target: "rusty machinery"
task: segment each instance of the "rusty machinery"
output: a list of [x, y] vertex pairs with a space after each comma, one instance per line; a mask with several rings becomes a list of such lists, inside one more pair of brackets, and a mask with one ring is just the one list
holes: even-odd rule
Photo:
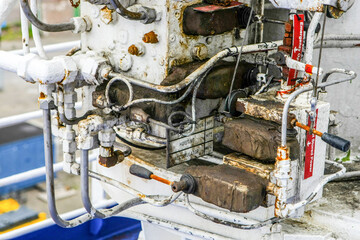
[[[38, 82], [40, 86], [40, 107], [44, 110], [45, 148], [47, 172], [47, 188], [50, 212], [55, 222], [63, 227], [73, 227], [95, 217], [104, 218], [131, 208], [134, 217], [196, 237], [219, 239], [231, 238], [242, 239], [241, 234], [256, 239], [271, 233], [271, 227], [284, 219], [302, 216], [306, 204], [321, 197], [323, 185], [345, 172], [341, 165], [328, 161], [341, 169], [335, 174], [324, 177], [326, 143], [345, 152], [351, 146], [348, 141], [327, 133], [330, 105], [322, 100], [325, 87], [349, 81], [357, 76], [353, 71], [334, 69], [324, 75], [321, 65], [321, 53], [318, 61], [313, 61], [314, 42], [319, 41], [321, 46], [327, 17], [338, 18], [351, 7], [354, 1], [271, 1], [275, 7], [290, 9], [288, 22], [264, 17], [264, 0], [256, 3], [225, 0], [176, 0], [89, 0], [80, 2], [81, 16], [63, 24], [47, 24], [37, 19], [36, 8], [31, 8], [28, 0], [20, 0], [23, 13], [35, 28], [49, 32], [70, 31], [81, 34], [81, 47], [73, 50], [66, 56], [59, 56], [50, 60], [31, 53], [19, 57], [1, 51], [1, 67], [15, 72], [30, 82]], [[63, 220], [57, 213], [54, 197], [51, 140], [52, 133], [56, 135], [63, 143], [64, 171], [81, 176], [82, 200], [88, 213], [73, 220]], [[89, 197], [89, 177], [100, 180], [107, 193], [120, 204], [110, 209], [94, 209]], [[268, 23], [282, 24], [285, 32], [280, 41], [263, 42], [263, 29]], [[88, 152], [98, 150], [98, 164], [96, 172], [88, 168]], [[340, 73], [347, 76], [328, 83], [327, 78], [334, 73]], [[78, 98], [84, 104], [81, 111], [74, 109]], [[81, 164], [75, 162], [75, 153], [81, 151]], [[38, 53], [42, 52], [38, 43]]]

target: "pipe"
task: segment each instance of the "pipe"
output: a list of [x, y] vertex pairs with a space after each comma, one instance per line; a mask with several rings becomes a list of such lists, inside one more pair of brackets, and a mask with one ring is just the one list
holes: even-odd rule
[[[45, 167], [42, 167], [34, 169], [28, 171], [9, 176], [4, 178], [0, 179], [0, 187], [4, 187], [5, 186], [22, 182], [31, 179], [39, 177], [44, 176], [46, 172], [46, 168]], [[53, 165], [53, 169], [55, 173], [61, 171], [63, 168], [63, 162], [58, 162]], [[94, 161], [97, 159], [97, 155], [91, 155], [89, 159], [90, 162]], [[80, 159], [76, 159], [76, 162], [80, 163]]]
[[22, 9], [20, 9], [21, 28], [22, 38], [22, 42], [23, 54], [25, 55], [29, 53], [30, 52], [29, 47], [29, 24], [27, 19]]
[[[0, 239], [11, 239], [19, 237], [29, 233], [32, 233], [38, 230], [43, 229], [50, 226], [55, 224], [55, 222], [50, 218], [46, 219], [46, 220], [36, 223], [17, 229], [4, 233], [0, 235]], [[61, 217], [65, 219], [71, 219], [76, 217], [87, 212], [85, 210], [84, 208], [80, 208], [70, 212], [64, 213], [66, 214], [61, 214]], [[104, 208], [112, 206], [117, 203], [116, 202], [112, 200], [104, 200], [94, 205], [99, 208]]]
[[[325, 40], [323, 43], [323, 48], [359, 48], [360, 46], [360, 41], [358, 40], [351, 40], [347, 41], [343, 40]], [[313, 47], [316, 48], [320, 48], [320, 44], [317, 44]]]
[[[224, 58], [233, 54], [237, 54], [240, 50], [241, 47], [232, 47], [226, 49], [219, 52], [211, 58], [205, 63], [180, 82], [176, 84], [169, 86], [164, 86], [148, 83], [143, 81], [128, 77], [122, 75], [122, 74], [111, 72], [108, 75], [109, 78], [119, 77], [128, 81], [132, 84], [152, 90], [163, 93], [174, 93], [179, 91], [190, 85], [192, 83], [200, 76], [210, 69], [220, 60]], [[283, 40], [278, 40], [280, 41], [262, 43], [243, 46], [242, 53], [246, 53], [259, 52], [271, 50], [276, 49], [283, 44]]]
[[[11, 126], [34, 119], [39, 118], [42, 116], [43, 112], [42, 110], [37, 110], [39, 111], [35, 111], [21, 114], [7, 117], [1, 118], [0, 119], [0, 129], [2, 128]], [[80, 109], [82, 104], [80, 103], [82, 102], [78, 102], [74, 104], [76, 109]], [[52, 113], [52, 114], [56, 112], [54, 111], [50, 112]]]
[[92, 216], [89, 214], [84, 214], [74, 219], [70, 220], [65, 220], [59, 216], [57, 211], [55, 199], [54, 184], [54, 177], [53, 160], [52, 139], [51, 128], [50, 109], [43, 109], [44, 131], [44, 145], [45, 155], [46, 177], [46, 185], [47, 199], [49, 211], [52, 218], [56, 224], [64, 228], [69, 228], [77, 226], [83, 223], [92, 219]]
[[[237, 213], [226, 211], [222, 210], [224, 209], [219, 209], [210, 207], [195, 203], [191, 203], [192, 206], [196, 207], [197, 210], [207, 215], [230, 222], [237, 224], [248, 225], [257, 224], [260, 222], [259, 221], [246, 217], [244, 217]], [[174, 201], [175, 205], [187, 208], [186, 202], [178, 199], [178, 200]]]
[[[48, 58], [44, 50], [40, 35], [40, 31], [39, 30], [36, 26], [32, 25], [32, 32], [34, 43], [36, 47], [38, 53], [40, 57], [44, 59], [48, 59]], [[38, 13], [37, 8], [37, 0], [31, 0], [30, 4], [31, 6], [31, 10], [37, 18]]]
[[132, 20], [144, 20], [146, 17], [146, 13], [144, 12], [133, 12], [128, 10], [117, 0], [110, 0], [110, 3], [117, 13], [125, 18]]
[[118, 149], [122, 152], [123, 152], [125, 158], [126, 157], [128, 156], [131, 155], [132, 151], [132, 149], [128, 146], [115, 141], [113, 145], [114, 145], [114, 147]]
[[312, 64], [313, 57], [313, 53], [315, 38], [316, 30], [320, 21], [321, 17], [322, 17], [323, 13], [320, 12], [316, 12], [313, 17], [311, 21], [310, 25], [307, 31], [306, 48], [305, 52], [304, 59], [305, 64]]
[[320, 190], [322, 188], [329, 182], [342, 176], [346, 173], [346, 169], [343, 165], [332, 161], [326, 160], [325, 163], [330, 164], [339, 168], [341, 169], [339, 171], [335, 173], [330, 175], [326, 175], [306, 199], [294, 204], [288, 204], [289, 209], [291, 214], [292, 211], [293, 212], [301, 207], [305, 206], [306, 205], [312, 201]]
[[8, 52], [4, 51], [0, 51], [0, 67], [5, 70], [12, 72], [18, 73], [18, 75], [30, 81], [40, 81], [44, 84], [48, 84], [60, 82], [64, 80], [67, 75], [62, 61], [58, 58], [50, 60], [45, 60], [34, 54], [27, 54], [27, 56], [22, 56], [18, 55]]
[[352, 172], [347, 172], [343, 175], [340, 177], [333, 180], [330, 181], [343, 181], [357, 179], [360, 177], [360, 171], [350, 171]]
[[27, 18], [34, 26], [43, 31], [52, 32], [59, 32], [66, 31], [75, 30], [75, 26], [74, 23], [51, 24], [47, 24], [41, 21], [35, 16], [31, 10], [29, 5], [28, 0], [20, 0], [21, 7], [24, 13]]
[[186, 193], [185, 198], [185, 202], [188, 209], [195, 214], [200, 217], [213, 222], [224, 225], [240, 229], [246, 230], [257, 229], [266, 226], [266, 225], [273, 224], [280, 221], [280, 219], [274, 218], [265, 221], [252, 224], [240, 224], [234, 223], [232, 220], [231, 222], [216, 218], [202, 212], [201, 212], [193, 207], [190, 203], [188, 196]]
[[105, 209], [97, 210], [92, 204], [89, 195], [89, 168], [88, 170], [89, 159], [88, 150], [82, 150], [81, 153], [81, 191], [82, 201], [84, 205], [84, 207], [87, 211], [92, 217], [101, 218], [106, 218], [117, 214], [131, 207], [146, 203], [140, 198], [134, 198], [125, 202], [121, 204], [119, 204], [109, 209]]
[[166, 197], [165, 196], [155, 195], [146, 195], [138, 191], [123, 183], [110, 178], [98, 173], [89, 170], [89, 176], [94, 178], [100, 181], [111, 185], [115, 187], [125, 191], [130, 194], [140, 198], [144, 201], [154, 206], [163, 207], [161, 206], [166, 206], [170, 204], [176, 200], [182, 193], [183, 192], [176, 193]]
[[356, 40], [360, 40], [360, 34], [354, 34], [340, 35], [334, 34], [324, 35], [324, 40], [335, 40], [339, 41]]
[[[64, 51], [70, 49], [74, 47], [79, 47], [80, 45], [80, 41], [76, 40], [77, 41], [72, 41], [60, 43], [55, 44], [47, 45], [44, 46], [44, 51], [47, 53], [51, 53], [60, 51]], [[20, 50], [11, 50], [13, 51], [9, 51], [9, 53], [17, 54], [18, 55], [22, 55], [24, 51]], [[30, 48], [30, 53], [35, 53], [39, 54], [38, 50], [35, 48]]]
[[224, 236], [213, 233], [188, 226], [164, 219], [161, 219], [157, 217], [151, 216], [141, 213], [129, 211], [127, 211], [123, 216], [127, 217], [150, 223], [151, 224], [155, 224], [165, 228], [170, 229], [176, 232], [185, 234], [196, 237], [201, 239], [214, 240], [231, 240], [234, 238], [229, 238]]

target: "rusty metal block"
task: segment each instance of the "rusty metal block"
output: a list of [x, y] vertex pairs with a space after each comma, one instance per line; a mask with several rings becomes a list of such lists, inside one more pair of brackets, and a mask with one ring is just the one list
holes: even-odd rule
[[257, 175], [265, 179], [270, 180], [270, 175], [271, 173], [274, 169], [274, 164], [264, 163], [259, 162], [251, 158], [250, 157], [240, 153], [230, 153], [232, 154], [225, 155], [223, 158], [223, 162], [228, 165], [242, 169]]
[[234, 212], [238, 212], [245, 213], [257, 208], [264, 203], [266, 195], [266, 188], [268, 184], [267, 180], [245, 170], [225, 165], [218, 165], [216, 166], [194, 166], [187, 169], [187, 173], [191, 174], [195, 178], [197, 186], [196, 190], [194, 194], [203, 200]]
[[185, 34], [190, 35], [202, 35], [204, 36], [220, 34], [231, 30], [239, 26], [236, 8], [227, 8], [221, 9], [217, 11], [211, 12], [201, 12], [195, 9], [201, 7], [210, 6], [202, 3], [190, 6], [185, 9], [183, 19], [183, 30]]
[[259, 160], [271, 162], [274, 162], [276, 157], [277, 146], [279, 146], [281, 138], [280, 131], [280, 125], [275, 123], [258, 119], [247, 117], [242, 118], [231, 121], [225, 123], [224, 137], [222, 143], [225, 146], [233, 150], [247, 155]]
[[[271, 99], [263, 99], [248, 98], [244, 99], [238, 99], [236, 105], [236, 110], [240, 112], [256, 118], [258, 118], [274, 122], [280, 124], [282, 123], [283, 103], [276, 100]], [[294, 118], [295, 120], [295, 115], [289, 112], [288, 117], [288, 122], [290, 123]], [[294, 128], [289, 123], [288, 125], [288, 129]]]

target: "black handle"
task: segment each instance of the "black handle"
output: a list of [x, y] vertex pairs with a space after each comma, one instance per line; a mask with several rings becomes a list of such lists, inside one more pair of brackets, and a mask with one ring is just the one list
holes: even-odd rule
[[147, 179], [151, 179], [151, 177], [150, 176], [154, 173], [145, 168], [141, 166], [134, 164], [130, 166], [130, 173], [141, 178]]
[[331, 134], [325, 133], [324, 132], [321, 138], [322, 140], [330, 145], [335, 148], [340, 150], [344, 152], [347, 152], [349, 149], [351, 144], [350, 141], [347, 140]]

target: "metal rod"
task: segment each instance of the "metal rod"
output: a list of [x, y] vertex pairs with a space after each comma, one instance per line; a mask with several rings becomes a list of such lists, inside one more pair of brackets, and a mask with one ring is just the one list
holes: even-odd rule
[[117, 204], [117, 205], [109, 209], [104, 209], [98, 210], [92, 205], [89, 194], [89, 169], [88, 165], [89, 163], [89, 159], [88, 150], [82, 150], [81, 153], [81, 194], [84, 207], [91, 216], [98, 218], [106, 218], [117, 214], [129, 208], [142, 204], [146, 203], [139, 197], [131, 199], [121, 204]]
[[[320, 47], [320, 49], [318, 61], [318, 65], [317, 66], [319, 70], [321, 66], [321, 62], [323, 46], [325, 30], [327, 16], [324, 14], [324, 18], [323, 22], [322, 31]], [[316, 76], [316, 80], [314, 85], [313, 88], [313, 95], [314, 99], [316, 97], [317, 99], [317, 90], [319, 81], [320, 71], [318, 71]], [[324, 9], [325, 14], [327, 12], [328, 7], [329, 6], [325, 5]], [[311, 129], [312, 131], [312, 128]]]
[[[80, 47], [80, 41], [76, 40], [78, 41], [72, 41], [60, 43], [55, 44], [47, 45], [44, 46], [44, 51], [47, 53], [49, 53], [61, 51], [66, 51], [72, 48], [77, 46]], [[20, 55], [24, 54], [23, 53], [23, 50], [13, 50], [8, 52]], [[30, 48], [30, 53], [38, 53], [38, 50], [35, 48]]]
[[89, 214], [84, 214], [74, 219], [68, 221], [63, 219], [59, 215], [56, 207], [54, 185], [54, 179], [53, 156], [52, 143], [51, 122], [51, 118], [50, 109], [43, 109], [44, 133], [44, 147], [45, 155], [46, 177], [46, 183], [47, 199], [49, 211], [52, 218], [56, 224], [60, 226], [65, 228], [69, 228], [77, 226], [83, 223], [92, 219], [92, 216]]

